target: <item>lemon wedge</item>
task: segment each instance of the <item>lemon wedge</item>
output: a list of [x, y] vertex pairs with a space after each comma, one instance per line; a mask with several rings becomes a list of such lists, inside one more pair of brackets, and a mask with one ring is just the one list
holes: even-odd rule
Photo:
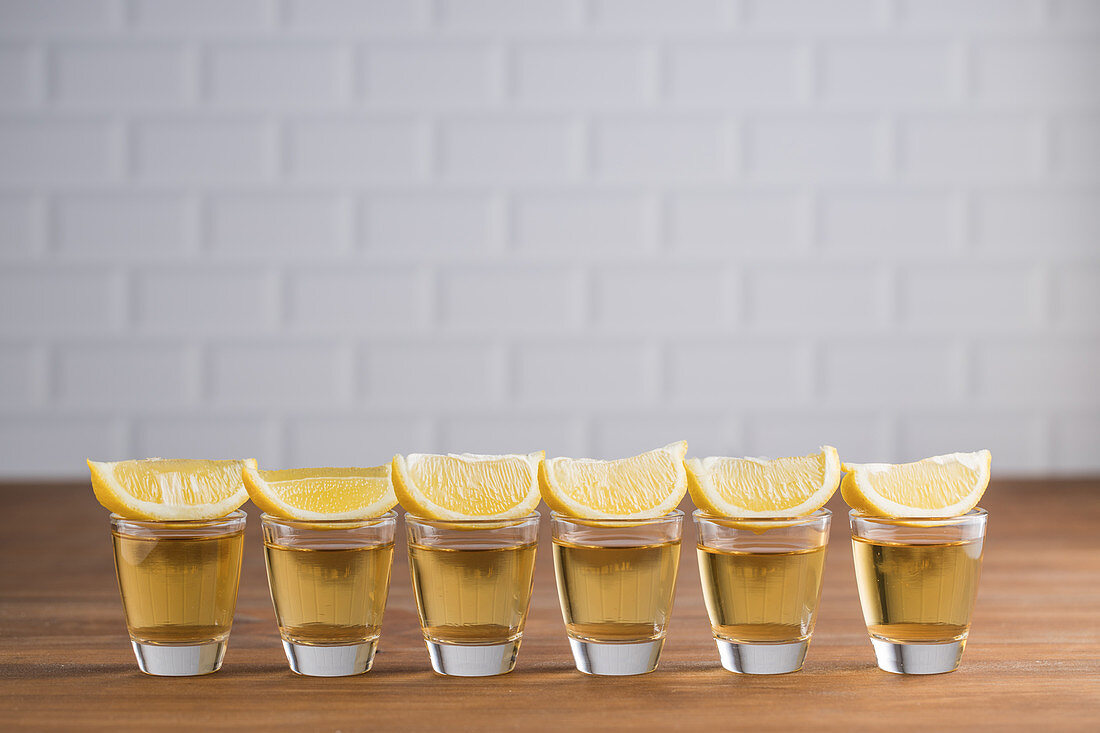
[[956, 453], [937, 456], [906, 464], [891, 464], [871, 463], [863, 464], [845, 463], [842, 467], [846, 473], [841, 484], [842, 497], [851, 507], [869, 515], [895, 517], [945, 517], [960, 516], [975, 507], [987, 488], [990, 476], [991, 454], [987, 449], [971, 453]]
[[823, 506], [835, 492], [840, 482], [840, 462], [836, 449], [830, 446], [823, 446], [818, 452], [806, 456], [774, 459], [718, 457], [692, 458], [685, 461], [690, 495], [696, 506], [708, 513], [718, 516], [744, 518], [795, 517], [808, 515]]
[[529, 454], [485, 455], [469, 454], [422, 454], [396, 455], [392, 462], [392, 479], [397, 498], [406, 511], [423, 518], [446, 520], [510, 519], [525, 517], [536, 508], [540, 499], [537, 478], [538, 464], [545, 454], [541, 451]]
[[282, 470], [261, 470], [252, 465], [243, 468], [244, 484], [253, 503], [266, 513], [283, 518], [303, 520], [344, 520], [367, 519], [379, 516], [396, 505], [397, 501], [390, 478], [390, 465], [367, 468], [305, 468]]
[[660, 517], [674, 510], [686, 492], [687, 482], [683, 461], [688, 446], [684, 440], [631, 457], [615, 460], [574, 459], [562, 457], [543, 460], [539, 468], [539, 483], [543, 498], [552, 509], [567, 516], [590, 519], [640, 519]]
[[125, 518], [149, 520], [205, 520], [225, 516], [243, 504], [249, 498], [242, 479], [242, 469], [247, 466], [256, 467], [256, 459], [234, 460], [165, 459], [152, 458], [111, 462], [87, 461], [96, 498], [104, 507]]

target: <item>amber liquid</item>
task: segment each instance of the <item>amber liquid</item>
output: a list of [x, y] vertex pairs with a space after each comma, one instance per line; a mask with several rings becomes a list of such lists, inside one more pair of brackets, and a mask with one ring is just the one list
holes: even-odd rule
[[700, 546], [697, 551], [704, 598], [715, 637], [739, 643], [763, 643], [790, 642], [808, 639], [812, 633], [822, 585], [825, 547], [779, 552], [752, 552], [719, 550]]
[[871, 635], [895, 643], [948, 642], [966, 639], [979, 581], [982, 558], [982, 541], [974, 541], [934, 544], [889, 544], [853, 537], [853, 553], [858, 587], [866, 624]]
[[388, 592], [394, 544], [324, 549], [280, 546], [266, 543], [265, 554], [271, 594], [282, 638], [295, 643], [311, 645], [348, 645], [378, 639]]
[[243, 542], [243, 531], [234, 534], [196, 538], [142, 538], [112, 533], [117, 576], [128, 629], [133, 640], [148, 644], [187, 645], [224, 640], [230, 633], [237, 597]]
[[414, 544], [408, 546], [413, 587], [423, 632], [427, 639], [440, 643], [485, 645], [503, 643], [520, 638], [525, 624], [532, 590], [536, 543], [489, 549], [458, 549]]
[[579, 640], [599, 642], [641, 642], [663, 637], [671, 614], [680, 552], [680, 540], [656, 544], [623, 547], [587, 546], [554, 540], [553, 550], [559, 597], [568, 635]]

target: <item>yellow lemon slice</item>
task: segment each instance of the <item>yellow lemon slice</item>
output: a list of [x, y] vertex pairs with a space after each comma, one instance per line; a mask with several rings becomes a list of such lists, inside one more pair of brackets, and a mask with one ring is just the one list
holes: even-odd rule
[[863, 464], [845, 463], [842, 467], [846, 473], [841, 484], [842, 497], [853, 508], [870, 515], [893, 517], [948, 517], [962, 515], [975, 507], [987, 488], [990, 476], [991, 454], [987, 449], [971, 453], [956, 453], [932, 457], [908, 464], [889, 464], [873, 463]]
[[841, 473], [840, 462], [836, 449], [830, 446], [823, 446], [819, 452], [805, 456], [775, 459], [718, 457], [692, 458], [685, 461], [690, 494], [697, 507], [717, 516], [745, 518], [792, 517], [808, 515], [823, 506], [835, 492], [840, 482]]
[[406, 511], [424, 518], [445, 520], [512, 519], [528, 515], [537, 507], [540, 498], [537, 479], [537, 468], [545, 453], [541, 451], [530, 454], [486, 455], [466, 454], [422, 454], [396, 455], [392, 462], [392, 479], [397, 498]]
[[234, 460], [165, 459], [153, 458], [112, 462], [87, 461], [96, 498], [104, 507], [125, 518], [149, 520], [204, 520], [225, 516], [243, 504], [249, 498], [242, 479], [242, 469], [247, 466], [256, 467], [256, 459]]
[[397, 504], [388, 465], [368, 468], [305, 468], [282, 470], [260, 470], [254, 465], [243, 468], [243, 479], [249, 496], [256, 505], [266, 513], [279, 517], [302, 520], [343, 520], [366, 519], [379, 516]]
[[563, 457], [543, 460], [539, 468], [539, 485], [543, 498], [552, 509], [568, 516], [590, 519], [640, 519], [660, 517], [674, 510], [686, 492], [687, 480], [683, 463], [687, 448], [687, 441], [681, 441], [632, 457], [608, 461], [583, 458], [575, 459]]

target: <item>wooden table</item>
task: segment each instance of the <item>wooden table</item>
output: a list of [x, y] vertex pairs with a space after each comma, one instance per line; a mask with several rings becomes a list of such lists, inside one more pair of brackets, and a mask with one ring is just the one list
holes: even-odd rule
[[1064, 481], [995, 481], [983, 504], [991, 511], [984, 570], [969, 643], [959, 672], [929, 677], [896, 676], [877, 670], [859, 612], [843, 505], [838, 503], [817, 628], [804, 670], [786, 676], [746, 677], [722, 671], [709, 631], [691, 547], [694, 533], [686, 534], [675, 612], [659, 670], [635, 678], [591, 678], [575, 671], [563, 630], [544, 531], [530, 616], [516, 671], [506, 676], [477, 679], [443, 678], [432, 673], [418, 627], [403, 550], [399, 548], [380, 649], [372, 672], [355, 678], [309, 679], [289, 673], [279, 642], [264, 573], [257, 518], [252, 509], [237, 613], [226, 661], [220, 673], [198, 678], [155, 678], [139, 674], [129, 646], [113, 572], [106, 511], [96, 504], [88, 485], [10, 484], [0, 487], [4, 524], [0, 539], [0, 729], [271, 729], [391, 731], [514, 730], [594, 731], [611, 730], [928, 730], [939, 729], [1100, 730], [1100, 480]]

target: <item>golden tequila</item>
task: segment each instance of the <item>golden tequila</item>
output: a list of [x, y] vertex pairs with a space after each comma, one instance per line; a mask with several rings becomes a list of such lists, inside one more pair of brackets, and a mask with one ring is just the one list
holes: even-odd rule
[[308, 645], [347, 645], [364, 643], [379, 637], [388, 591], [394, 543], [362, 546], [322, 548], [278, 545], [268, 542], [265, 546], [265, 555], [272, 598], [281, 634], [289, 642]]
[[230, 634], [237, 595], [243, 543], [243, 531], [219, 536], [185, 537], [150, 537], [127, 535], [112, 531], [117, 577], [128, 628], [132, 639], [140, 643], [158, 645], [193, 645], [225, 640]]
[[982, 540], [921, 544], [904, 544], [875, 541], [853, 536], [853, 554], [857, 581], [866, 624], [872, 637], [895, 643], [940, 643], [964, 640], [967, 635], [980, 577], [982, 557]]
[[640, 642], [663, 638], [671, 613], [680, 552], [680, 540], [633, 546], [591, 546], [555, 539], [552, 546], [560, 601], [568, 635], [576, 639], [598, 642]]
[[447, 644], [491, 645], [515, 641], [521, 637], [527, 615], [532, 587], [537, 542], [480, 549], [462, 547], [427, 546], [410, 542], [409, 555], [414, 593], [425, 637], [432, 641]]
[[821, 591], [825, 551], [824, 546], [787, 551], [765, 552], [721, 550], [710, 547], [698, 546], [697, 553], [704, 598], [715, 638], [741, 643], [768, 643], [806, 640], [811, 636]]

